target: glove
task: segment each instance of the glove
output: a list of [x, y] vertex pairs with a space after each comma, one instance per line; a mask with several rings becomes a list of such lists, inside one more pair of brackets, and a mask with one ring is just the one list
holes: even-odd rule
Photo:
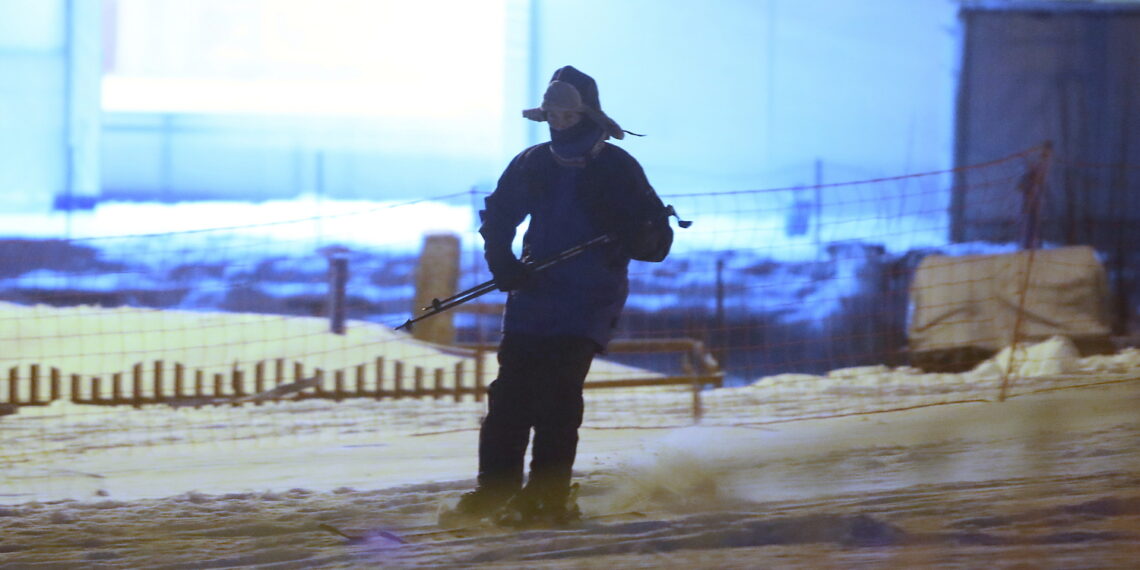
[[619, 229], [617, 237], [622, 248], [622, 253], [629, 258], [641, 261], [660, 262], [667, 256], [672, 244], [673, 238], [672, 230], [668, 223], [667, 219], [657, 221], [649, 220], [628, 223]]
[[494, 279], [496, 287], [501, 291], [507, 292], [525, 287], [530, 280], [531, 270], [507, 248], [493, 247], [488, 246], [485, 255], [490, 270]]

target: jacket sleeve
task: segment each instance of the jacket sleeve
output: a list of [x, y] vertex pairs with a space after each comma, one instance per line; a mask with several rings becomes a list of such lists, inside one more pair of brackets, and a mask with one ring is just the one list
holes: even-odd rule
[[511, 245], [515, 237], [517, 227], [529, 213], [529, 207], [524, 169], [525, 158], [530, 149], [515, 157], [503, 172], [493, 193], [485, 199], [485, 209], [480, 212], [481, 226], [478, 232], [484, 237], [484, 248], [487, 255], [500, 255], [511, 252]]
[[630, 258], [641, 261], [656, 262], [663, 261], [670, 251], [673, 240], [673, 231], [669, 223], [666, 207], [651, 186], [641, 166], [633, 157], [623, 153], [627, 161], [623, 173], [622, 185], [627, 191], [623, 208], [626, 221], [622, 229], [624, 246], [627, 254]]

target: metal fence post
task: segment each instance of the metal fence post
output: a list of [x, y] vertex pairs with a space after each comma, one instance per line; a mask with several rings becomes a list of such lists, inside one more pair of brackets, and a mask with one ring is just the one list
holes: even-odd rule
[[329, 308], [330, 332], [341, 335], [345, 334], [346, 330], [345, 322], [346, 318], [345, 300], [348, 275], [348, 259], [340, 255], [331, 255], [328, 257], [329, 267]]

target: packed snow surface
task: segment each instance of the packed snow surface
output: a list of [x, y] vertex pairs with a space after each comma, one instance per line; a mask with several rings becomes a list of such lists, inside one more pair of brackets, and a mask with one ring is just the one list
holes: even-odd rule
[[[443, 530], [435, 524], [437, 510], [473, 485], [478, 421], [485, 404], [471, 400], [324, 400], [202, 407], [96, 407], [60, 402], [0, 417], [0, 568], [71, 566], [118, 568], [163, 567], [365, 568], [376, 567], [706, 567], [710, 568], [989, 565], [1130, 567], [1140, 545], [1140, 405], [1140, 350], [1080, 359], [1065, 338], [1016, 347], [963, 374], [927, 374], [915, 369], [873, 366], [836, 370], [824, 375], [781, 375], [757, 379], [749, 385], [700, 392], [702, 419], [694, 424], [691, 391], [674, 387], [587, 391], [587, 416], [576, 467], [586, 521], [578, 528], [517, 531], [487, 526]], [[424, 358], [452, 358], [398, 336], [371, 342], [382, 350], [424, 350]], [[352, 351], [312, 350], [313, 358], [355, 360]], [[322, 523], [344, 529], [353, 540], [321, 530]], [[1009, 398], [998, 401], [1003, 383]]]
[[[579, 528], [518, 531], [484, 525], [446, 530], [436, 524], [436, 512], [474, 484], [477, 426], [487, 404], [470, 398], [310, 400], [238, 405], [103, 407], [61, 401], [0, 416], [0, 568], [308, 568], [445, 567], [574, 568], [1069, 567], [1133, 568], [1140, 549], [1140, 351], [1081, 358], [1067, 339], [1056, 337], [1040, 344], [1010, 347], [968, 373], [932, 374], [908, 367], [864, 366], [814, 374], [780, 374], [694, 394], [687, 386], [589, 390], [576, 470], [586, 520]], [[217, 374], [286, 353], [310, 369], [347, 369], [380, 355], [447, 370], [471, 356], [412, 341], [378, 325], [355, 322], [343, 338], [321, 333], [322, 320], [178, 311], [5, 306], [0, 317], [0, 373], [37, 364], [88, 377], [105, 376], [160, 359]], [[335, 243], [415, 252], [425, 232], [444, 230], [470, 235], [475, 209], [466, 196], [450, 204], [381, 205], [309, 199], [259, 204], [106, 204], [89, 214], [0, 215], [10, 236], [73, 239], [96, 248], [104, 260], [166, 259], [181, 263], [214, 262], [231, 255], [310, 252]], [[681, 214], [703, 213], [677, 243], [676, 254], [708, 261], [675, 279], [711, 283], [716, 258], [744, 270], [763, 259], [794, 263], [819, 258], [821, 244], [892, 237], [884, 248], [895, 256], [922, 247], [957, 248], [956, 253], [1008, 252], [1008, 245], [945, 244], [945, 220], [878, 214], [822, 220], [820, 234], [787, 235], [785, 209], [776, 205], [743, 222], [732, 199], [681, 198], [674, 202]], [[845, 294], [838, 279], [782, 302], [810, 313]], [[642, 377], [646, 371], [602, 360], [591, 373], [595, 379]], [[12, 284], [31, 287], [76, 277], [58, 272], [41, 271], [11, 277]], [[123, 276], [85, 278], [85, 286], [121, 290]], [[678, 301], [662, 295], [641, 300], [644, 307]], [[344, 529], [352, 539], [322, 530], [322, 523]]]

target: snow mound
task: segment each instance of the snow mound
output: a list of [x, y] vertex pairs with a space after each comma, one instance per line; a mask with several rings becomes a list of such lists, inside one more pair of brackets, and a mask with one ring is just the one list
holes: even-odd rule
[[1120, 374], [1140, 369], [1140, 349], [1133, 347], [1128, 347], [1115, 354], [1107, 355], [1094, 355], [1080, 359], [1078, 366], [1081, 372]]
[[973, 374], [984, 377], [1011, 375], [1026, 378], [1035, 378], [1073, 373], [1078, 370], [1081, 357], [1079, 351], [1071, 340], [1063, 336], [1053, 336], [1045, 341], [1034, 344], [1019, 343], [1006, 347], [993, 357], [981, 363], [973, 370]]

